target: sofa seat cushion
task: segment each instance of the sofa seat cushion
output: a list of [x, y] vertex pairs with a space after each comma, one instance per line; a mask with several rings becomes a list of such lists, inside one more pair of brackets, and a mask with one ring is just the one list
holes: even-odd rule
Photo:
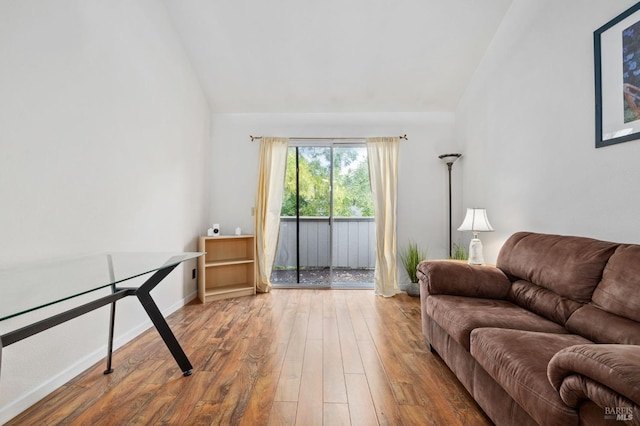
[[577, 425], [579, 420], [577, 412], [565, 404], [547, 378], [547, 366], [554, 354], [567, 347], [579, 344], [588, 344], [590, 341], [578, 335], [549, 333], [493, 328], [475, 329], [471, 334], [471, 354], [476, 360], [534, 420], [543, 425]]
[[564, 327], [526, 310], [510, 302], [503, 300], [484, 299], [459, 296], [441, 295], [427, 297], [426, 306], [428, 315], [458, 343], [466, 349], [470, 350], [470, 334], [474, 329], [485, 327], [506, 328], [554, 333], [567, 333]]

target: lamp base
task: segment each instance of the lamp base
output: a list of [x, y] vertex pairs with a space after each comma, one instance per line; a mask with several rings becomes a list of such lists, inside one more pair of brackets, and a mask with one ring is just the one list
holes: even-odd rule
[[483, 248], [482, 244], [480, 240], [476, 235], [471, 241], [469, 247], [469, 255], [468, 264], [473, 265], [484, 265], [485, 263], [483, 256]]

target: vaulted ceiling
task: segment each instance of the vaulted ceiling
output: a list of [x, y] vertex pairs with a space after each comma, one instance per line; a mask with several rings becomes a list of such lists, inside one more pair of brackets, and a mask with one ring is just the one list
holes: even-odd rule
[[326, 112], [398, 112], [453, 111], [512, 1], [509, 0], [164, 0], [170, 17], [201, 81], [213, 112], [231, 113]]

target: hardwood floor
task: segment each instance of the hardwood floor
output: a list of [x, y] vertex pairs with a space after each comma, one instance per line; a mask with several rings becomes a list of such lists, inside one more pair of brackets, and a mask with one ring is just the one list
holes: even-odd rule
[[276, 289], [272, 293], [186, 306], [170, 316], [167, 320], [194, 366], [193, 376], [184, 377], [155, 330], [151, 329], [114, 353], [114, 374], [103, 376], [104, 362], [97, 364], [12, 420], [8, 425], [220, 425], [482, 425], [491, 423], [438, 356], [429, 352], [421, 333], [419, 299], [402, 294], [392, 298], [376, 297], [371, 290], [306, 290]]

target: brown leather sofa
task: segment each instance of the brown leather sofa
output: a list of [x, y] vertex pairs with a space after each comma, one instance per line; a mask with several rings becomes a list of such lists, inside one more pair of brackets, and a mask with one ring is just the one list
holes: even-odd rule
[[468, 265], [464, 263], [447, 261], [424, 261], [418, 267], [420, 282], [423, 333], [432, 351], [437, 352], [489, 417], [498, 425], [538, 425], [640, 424], [640, 280], [640, 245], [618, 244], [586, 238], [519, 232], [510, 237], [500, 251], [496, 267]]

